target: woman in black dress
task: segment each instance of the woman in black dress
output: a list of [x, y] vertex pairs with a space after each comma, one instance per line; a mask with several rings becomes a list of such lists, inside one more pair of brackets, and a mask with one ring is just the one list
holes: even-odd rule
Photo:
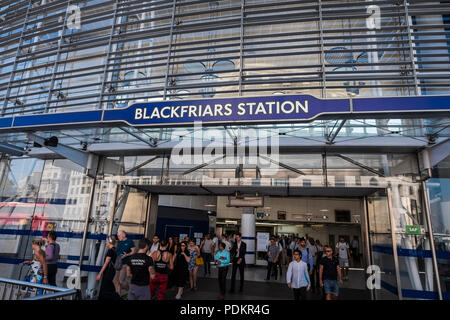
[[114, 236], [108, 236], [106, 240], [106, 245], [108, 250], [106, 254], [104, 264], [101, 269], [96, 278], [99, 282], [101, 278], [101, 283], [99, 293], [98, 300], [120, 300], [121, 298], [117, 293], [113, 281], [116, 271], [114, 264], [117, 258], [117, 254], [115, 248], [117, 242]]
[[172, 254], [173, 257], [177, 251], [177, 245], [174, 240], [173, 237], [169, 237], [168, 240], [168, 246], [167, 250]]
[[178, 300], [181, 298], [183, 291], [185, 285], [189, 278], [188, 266], [190, 259], [190, 254], [187, 248], [187, 242], [182, 242], [179, 249], [174, 257], [174, 269], [172, 274], [174, 283], [177, 288], [178, 288], [178, 292], [175, 298]]
[[[171, 253], [172, 257], [174, 257], [177, 251], [177, 245], [175, 242], [173, 237], [169, 237], [168, 240], [168, 246], [167, 250]], [[169, 270], [168, 279], [169, 277], [167, 288], [169, 288], [173, 287], [174, 283], [173, 274], [173, 270]]]

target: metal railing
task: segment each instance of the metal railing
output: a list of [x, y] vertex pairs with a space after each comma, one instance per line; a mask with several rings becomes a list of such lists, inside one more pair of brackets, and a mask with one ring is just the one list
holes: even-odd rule
[[63, 288], [47, 285], [37, 284], [24, 281], [9, 279], [0, 277], [0, 300], [70, 300], [75, 300], [78, 296], [78, 290]]

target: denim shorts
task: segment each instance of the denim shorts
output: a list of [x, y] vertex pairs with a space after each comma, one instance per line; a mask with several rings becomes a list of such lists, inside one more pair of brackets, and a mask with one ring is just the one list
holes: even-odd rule
[[339, 291], [339, 288], [337, 280], [325, 280], [323, 281], [325, 294], [331, 294], [338, 295]]

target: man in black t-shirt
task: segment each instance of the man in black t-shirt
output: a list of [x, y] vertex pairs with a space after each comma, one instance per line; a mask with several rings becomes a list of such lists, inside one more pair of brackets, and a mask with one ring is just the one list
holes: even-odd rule
[[339, 293], [339, 286], [337, 280], [339, 276], [339, 284], [343, 285], [342, 284], [341, 270], [339, 265], [339, 261], [333, 256], [333, 249], [329, 246], [324, 246], [325, 257], [322, 258], [320, 262], [319, 276], [320, 278], [320, 286], [324, 288], [324, 292], [327, 300], [336, 300]]
[[145, 253], [149, 250], [148, 239], [140, 239], [138, 245], [138, 252], [130, 256], [127, 265], [127, 277], [131, 278], [131, 283], [128, 298], [128, 300], [150, 300], [150, 279], [153, 279], [155, 275], [152, 258]]

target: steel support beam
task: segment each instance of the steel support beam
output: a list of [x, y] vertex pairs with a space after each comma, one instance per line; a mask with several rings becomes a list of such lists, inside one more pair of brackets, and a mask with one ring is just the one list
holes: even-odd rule
[[148, 140], [143, 138], [137, 134], [133, 132], [129, 129], [121, 127], [120, 128], [120, 129], [128, 134], [132, 135], [132, 136], [141, 141], [147, 144], [151, 147], [155, 147], [158, 145], [155, 143], [153, 143], [149, 141]]
[[275, 164], [281, 167], [294, 172], [301, 175], [306, 175], [305, 173], [301, 171], [283, 163], [276, 161], [270, 158], [259, 154], [258, 156]]
[[4, 143], [0, 143], [0, 152], [16, 156], [22, 156], [25, 154], [25, 150], [21, 148], [10, 144]]
[[182, 173], [182, 175], [185, 175], [191, 173], [208, 165], [215, 163], [217, 161], [222, 159], [226, 157], [226, 155], [222, 155], [224, 156], [219, 157], [208, 162], [202, 164], [198, 166], [192, 168]]
[[[58, 143], [56, 146], [45, 146], [50, 150], [55, 153], [81, 166], [87, 170], [87, 175], [91, 177], [95, 176], [98, 169], [102, 169], [98, 173], [105, 174], [103, 173], [119, 174], [121, 171], [121, 166], [117, 162], [117, 161], [105, 158], [90, 152], [81, 151], [72, 147], [61, 144]], [[27, 134], [28, 139], [44, 147], [46, 139], [42, 137], [36, 135], [32, 133]]]
[[379, 171], [369, 167], [354, 160], [348, 157], [344, 156], [340, 154], [327, 154], [330, 156], [336, 156], [341, 158], [357, 166], [367, 170], [381, 177], [385, 177], [385, 175]]
[[446, 158], [450, 155], [450, 139], [447, 138], [446, 140], [429, 148], [427, 148], [421, 151], [419, 159], [421, 163], [420, 164], [420, 169], [430, 169], [437, 165], [440, 162]]
[[140, 168], [150, 163], [159, 158], [160, 158], [160, 156], [156, 156], [152, 158], [143, 162], [140, 164], [124, 172], [123, 175], [127, 175], [132, 172], [139, 169]]
[[340, 124], [336, 131], [333, 135], [334, 136], [330, 137], [332, 133], [331, 131], [327, 138], [327, 142], [325, 143], [332, 145], [330, 144], [334, 144], [334, 141], [337, 136], [343, 127], [346, 122], [346, 120], [342, 120]]

